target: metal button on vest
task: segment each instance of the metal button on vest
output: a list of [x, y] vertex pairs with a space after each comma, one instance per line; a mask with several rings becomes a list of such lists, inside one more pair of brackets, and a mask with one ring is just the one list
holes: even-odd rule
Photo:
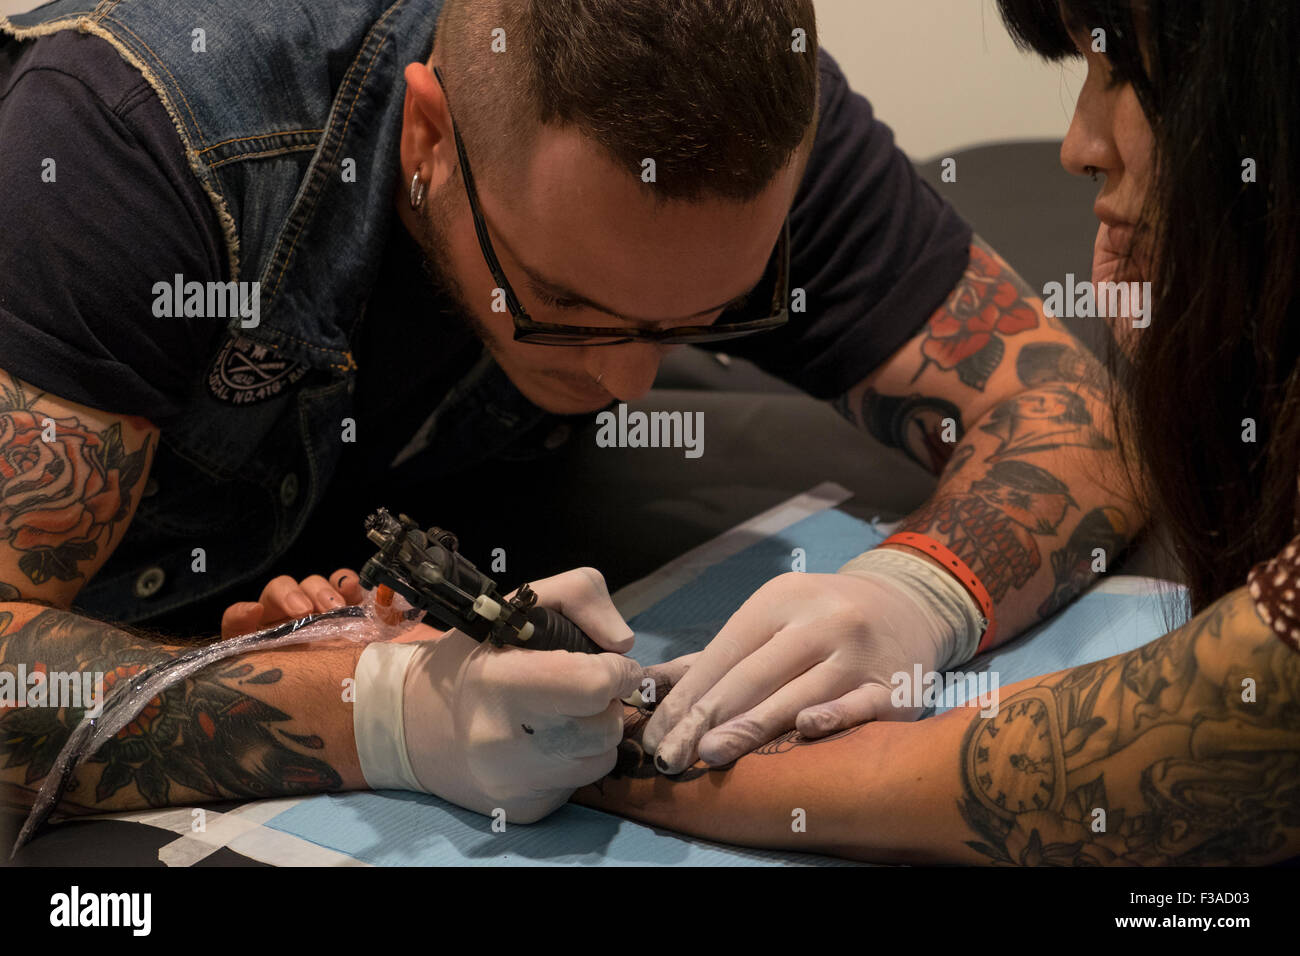
[[560, 424], [553, 429], [546, 437], [544, 441], [544, 447], [548, 450], [552, 451], [560, 447], [569, 439], [571, 432], [570, 426], [566, 424]]
[[280, 500], [285, 507], [291, 507], [297, 499], [299, 491], [299, 481], [296, 474], [290, 473], [285, 476], [282, 481], [280, 487]]
[[138, 577], [134, 585], [134, 594], [140, 598], [148, 598], [155, 594], [161, 587], [165, 580], [165, 573], [161, 567], [153, 566], [143, 571]]
[[141, 493], [141, 498], [148, 498], [156, 495], [159, 489], [158, 481], [151, 476], [146, 482]]

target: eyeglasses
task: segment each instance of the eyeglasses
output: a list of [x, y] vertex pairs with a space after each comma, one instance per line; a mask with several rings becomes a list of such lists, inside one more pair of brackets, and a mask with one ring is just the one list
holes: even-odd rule
[[[617, 327], [578, 326], [536, 322], [528, 315], [505, 276], [489, 237], [461, 136], [453, 118], [452, 123], [454, 139], [476, 232], [483, 256], [497, 286], [502, 292], [515, 326], [514, 340], [531, 344], [588, 347], [644, 342], [675, 344], [714, 342], [741, 337], [783, 326], [788, 322], [790, 249], [788, 216], [784, 223], [774, 256], [776, 273], [774, 281], [767, 276], [773, 271], [771, 263], [756, 289], [763, 289], [770, 283], [772, 287], [771, 306], [766, 318], [744, 319], [742, 310], [739, 317], [728, 320], [729, 311], [724, 311], [715, 324], [688, 326], [660, 330]], [[436, 66], [433, 71], [446, 97], [445, 85], [440, 69]]]

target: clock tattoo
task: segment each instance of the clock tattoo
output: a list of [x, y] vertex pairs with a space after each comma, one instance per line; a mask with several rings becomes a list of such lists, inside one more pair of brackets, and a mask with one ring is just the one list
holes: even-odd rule
[[1064, 799], [1066, 777], [1062, 750], [1056, 743], [1060, 738], [1055, 706], [1050, 692], [1044, 688], [1035, 688], [1018, 695], [1002, 707], [997, 715], [983, 720], [974, 731], [974, 737], [967, 749], [965, 771], [970, 790], [983, 806], [993, 813], [1008, 819], [1026, 811], [1059, 809]]

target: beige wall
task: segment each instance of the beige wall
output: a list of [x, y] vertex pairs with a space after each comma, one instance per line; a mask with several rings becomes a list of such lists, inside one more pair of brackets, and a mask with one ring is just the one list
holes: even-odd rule
[[[900, 146], [915, 160], [926, 160], [965, 146], [1008, 139], [1062, 138], [1082, 76], [1081, 65], [1048, 66], [1016, 50], [1007, 36], [992, 0], [816, 0], [822, 42], [840, 63], [853, 86], [873, 102], [879, 116], [893, 128]], [[0, 15], [35, 7], [34, 0], [0, 0]]]
[[1084, 74], [1082, 64], [1049, 65], [1016, 49], [1005, 30], [993, 0], [816, 0], [821, 43], [837, 59], [853, 87], [871, 100], [878, 116], [893, 128], [899, 145], [916, 161], [928, 160], [965, 146], [1016, 139], [1062, 139]]

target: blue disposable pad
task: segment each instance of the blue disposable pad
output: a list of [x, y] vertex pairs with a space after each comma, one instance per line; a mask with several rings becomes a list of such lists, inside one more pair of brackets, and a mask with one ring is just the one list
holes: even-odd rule
[[[725, 865], [838, 864], [837, 860], [811, 855], [746, 850], [680, 836], [572, 804], [534, 825], [508, 825], [504, 833], [493, 833], [489, 819], [428, 795], [389, 791], [316, 796], [304, 800], [263, 824], [375, 865]], [[630, 620], [637, 637], [632, 656], [645, 665], [701, 649], [754, 590], [801, 559], [806, 572], [831, 572], [885, 538], [883, 530], [838, 511], [825, 509], [703, 570], [697, 577]], [[996, 670], [1002, 687], [1022, 679], [1097, 660], [1141, 646], [1168, 631], [1161, 599], [1151, 594], [1102, 593], [1094, 589], [1047, 623], [965, 667], [964, 671]]]

